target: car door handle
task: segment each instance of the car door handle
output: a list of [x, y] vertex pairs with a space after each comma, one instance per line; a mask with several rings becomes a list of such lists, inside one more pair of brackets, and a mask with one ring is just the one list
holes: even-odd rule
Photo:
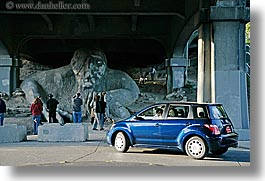
[[192, 124], [190, 122], [185, 122], [187, 123], [184, 125], [188, 126]]
[[156, 123], [155, 126], [157, 127], [161, 125], [161, 123]]

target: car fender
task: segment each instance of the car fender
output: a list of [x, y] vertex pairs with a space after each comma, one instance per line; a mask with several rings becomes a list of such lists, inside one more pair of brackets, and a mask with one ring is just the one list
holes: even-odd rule
[[[129, 138], [130, 144], [131, 146], [133, 144], [133, 140], [132, 136], [131, 131], [128, 127], [117, 127], [119, 128], [114, 128], [111, 135], [111, 140], [114, 140], [117, 133], [120, 132], [124, 132], [127, 136]], [[113, 146], [113, 141], [112, 144]]]
[[185, 151], [185, 144], [188, 139], [193, 136], [197, 136], [201, 137], [206, 143], [208, 147], [210, 145], [209, 140], [207, 135], [202, 132], [203, 127], [202, 129], [201, 125], [196, 125], [194, 126], [195, 125], [188, 127], [182, 130], [178, 136], [176, 142], [177, 140], [178, 146], [179, 144], [179, 149], [182, 149], [180, 150]]

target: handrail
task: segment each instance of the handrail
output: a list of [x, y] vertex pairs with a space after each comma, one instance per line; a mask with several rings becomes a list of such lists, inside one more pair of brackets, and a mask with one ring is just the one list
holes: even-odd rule
[[246, 64], [246, 73], [249, 78], [250, 78], [250, 66], [247, 62]]

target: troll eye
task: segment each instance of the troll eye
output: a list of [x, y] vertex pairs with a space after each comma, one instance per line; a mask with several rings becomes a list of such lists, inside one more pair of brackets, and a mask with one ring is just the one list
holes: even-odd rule
[[98, 60], [97, 63], [98, 66], [100, 66], [104, 63], [100, 60]]

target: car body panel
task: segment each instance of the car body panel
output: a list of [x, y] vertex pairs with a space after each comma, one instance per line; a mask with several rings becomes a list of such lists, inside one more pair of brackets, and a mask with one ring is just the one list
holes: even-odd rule
[[[203, 139], [210, 151], [214, 151], [222, 148], [237, 147], [238, 143], [238, 135], [235, 131], [232, 123], [221, 104], [211, 104], [205, 103], [201, 104], [197, 103], [172, 102], [167, 102], [154, 104], [143, 109], [126, 119], [126, 120], [114, 123], [114, 125], [107, 134], [107, 143], [114, 146], [114, 138], [117, 133], [121, 131], [125, 133], [130, 141], [130, 146], [136, 146], [152, 148], [171, 148], [185, 151], [185, 142], [193, 136], [198, 136]], [[211, 125], [213, 124], [220, 129], [220, 134], [215, 134], [208, 128], [204, 125]], [[155, 112], [160, 109], [164, 112], [157, 118]], [[175, 111], [175, 117], [171, 113]], [[216, 112], [210, 112], [214, 110]]]
[[180, 142], [179, 141], [178, 137], [184, 133], [190, 131], [189, 124], [190, 126], [193, 122], [193, 120], [191, 119], [183, 120], [185, 119], [174, 119], [172, 120], [164, 120], [162, 125], [163, 143], [164, 145], [173, 146], [178, 146]]
[[153, 121], [153, 120], [148, 119], [146, 120], [138, 120], [133, 122], [133, 124], [129, 124], [133, 135], [134, 135], [134, 144], [154, 144], [159, 145], [163, 143], [163, 139], [161, 129], [161, 120], [157, 120]]

